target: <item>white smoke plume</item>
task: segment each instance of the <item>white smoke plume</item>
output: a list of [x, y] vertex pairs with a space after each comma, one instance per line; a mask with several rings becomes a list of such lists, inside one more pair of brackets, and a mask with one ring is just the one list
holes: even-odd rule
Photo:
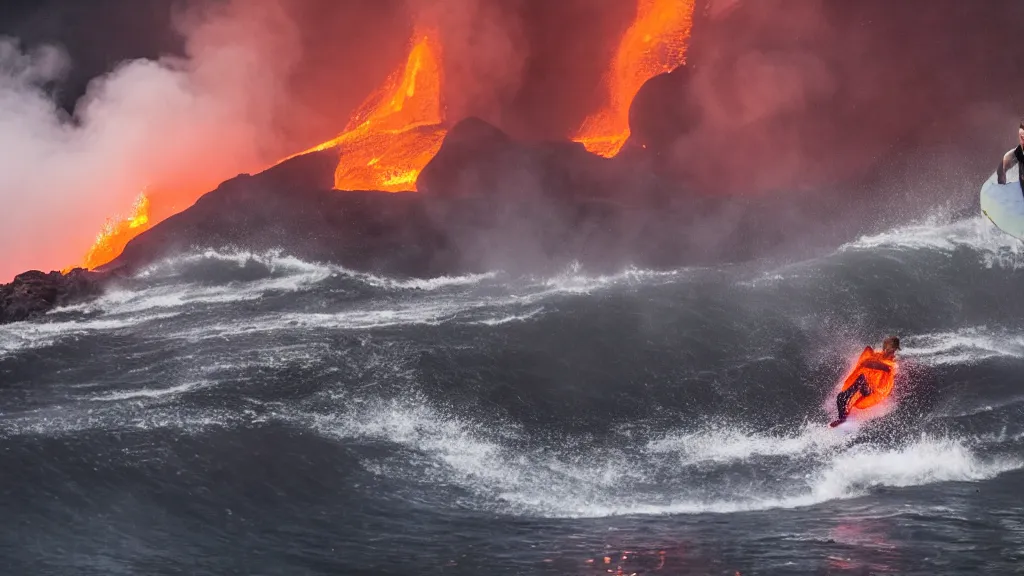
[[0, 200], [4, 208], [0, 215], [0, 281], [5, 282], [24, 269], [59, 269], [79, 263], [108, 216], [128, 213], [136, 196], [147, 186], [156, 211], [158, 202], [177, 211], [189, 206], [197, 196], [237, 173], [261, 169], [282, 154], [272, 144], [275, 111], [280, 110], [288, 74], [301, 55], [298, 31], [277, 0], [232, 0], [216, 7], [182, 14], [176, 23], [186, 38], [186, 56], [124, 61], [108, 74], [94, 79], [70, 116], [62, 111], [45, 88], [60, 80], [74, 62], [56, 46], [25, 47], [15, 38], [0, 38]]

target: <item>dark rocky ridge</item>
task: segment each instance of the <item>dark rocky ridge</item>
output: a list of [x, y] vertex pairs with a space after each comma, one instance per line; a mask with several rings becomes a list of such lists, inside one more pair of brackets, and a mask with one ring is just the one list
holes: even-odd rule
[[76, 268], [64, 275], [57, 271], [46, 273], [37, 270], [27, 271], [16, 276], [11, 283], [0, 285], [0, 324], [20, 321], [39, 316], [57, 306], [70, 305], [87, 300], [99, 294], [102, 290], [102, 281], [109, 275]]

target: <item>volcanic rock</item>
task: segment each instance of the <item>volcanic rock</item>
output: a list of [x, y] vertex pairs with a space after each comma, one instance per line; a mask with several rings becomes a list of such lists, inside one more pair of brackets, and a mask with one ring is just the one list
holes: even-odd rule
[[296, 157], [257, 175], [242, 174], [221, 184], [217, 189], [202, 196], [192, 207], [161, 222], [129, 242], [119, 257], [102, 269], [120, 268], [135, 270], [158, 259], [187, 251], [207, 248], [244, 250], [256, 253], [282, 247], [298, 258], [338, 263], [353, 269], [387, 274], [434, 275], [451, 270], [454, 256], [443, 235], [426, 216], [422, 196], [415, 193], [387, 193], [371, 191], [332, 191], [337, 154], [329, 150]]
[[83, 301], [100, 294], [106, 274], [76, 268], [65, 274], [55, 271], [48, 273], [36, 270], [27, 271], [16, 276], [11, 283], [0, 285], [0, 324], [15, 322], [42, 315], [55, 307], [69, 305]]

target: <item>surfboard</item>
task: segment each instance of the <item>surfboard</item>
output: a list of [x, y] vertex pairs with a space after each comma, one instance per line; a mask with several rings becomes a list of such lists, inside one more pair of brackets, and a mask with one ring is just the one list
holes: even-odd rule
[[[997, 184], [995, 172], [983, 185], [980, 191], [980, 207], [982, 214], [988, 218], [995, 226], [1004, 232], [1016, 238], [1024, 240], [1024, 193], [1019, 182], [1015, 180], [1010, 180], [1010, 174], [1007, 174], [1007, 184]], [[1011, 170], [1016, 176], [1016, 170]]]

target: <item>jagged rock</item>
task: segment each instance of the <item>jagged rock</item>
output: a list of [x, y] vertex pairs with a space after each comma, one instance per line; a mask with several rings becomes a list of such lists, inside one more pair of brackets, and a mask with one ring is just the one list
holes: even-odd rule
[[27, 271], [16, 276], [11, 283], [0, 286], [0, 324], [20, 321], [41, 315], [58, 306], [69, 305], [86, 300], [99, 294], [102, 290], [102, 281], [106, 275], [76, 268], [65, 274], [55, 271], [47, 273], [36, 270]]

